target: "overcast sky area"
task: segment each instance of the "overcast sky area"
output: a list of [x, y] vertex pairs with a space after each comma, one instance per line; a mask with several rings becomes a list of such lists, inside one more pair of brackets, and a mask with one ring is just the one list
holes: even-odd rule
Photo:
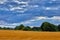
[[21, 24], [24, 24], [26, 26], [32, 26], [30, 27], [37, 26], [38, 27], [39, 26], [44, 22], [49, 22], [56, 25], [60, 24], [60, 0], [0, 0], [0, 26], [3, 27], [13, 27], [17, 26]]

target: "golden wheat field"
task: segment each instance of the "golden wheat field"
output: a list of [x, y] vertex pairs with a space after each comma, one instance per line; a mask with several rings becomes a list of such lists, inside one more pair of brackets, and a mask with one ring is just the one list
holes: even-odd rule
[[20, 31], [8, 30], [0, 30], [0, 40], [60, 40], [60, 32], [39, 32], [27, 31]]

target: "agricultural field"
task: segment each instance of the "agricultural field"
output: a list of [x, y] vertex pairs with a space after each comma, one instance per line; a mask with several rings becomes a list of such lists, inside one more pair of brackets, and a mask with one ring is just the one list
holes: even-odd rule
[[22, 31], [14, 30], [16, 31], [12, 30], [0, 30], [0, 40], [60, 40], [60, 32], [43, 32], [31, 31]]

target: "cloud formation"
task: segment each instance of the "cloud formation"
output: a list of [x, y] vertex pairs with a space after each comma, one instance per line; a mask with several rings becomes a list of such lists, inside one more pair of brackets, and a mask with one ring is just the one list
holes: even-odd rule
[[[60, 16], [55, 16], [48, 18], [50, 17], [46, 17], [40, 16], [41, 17], [36, 17], [30, 20], [28, 20], [18, 23], [12, 23], [10, 24], [3, 21], [0, 21], [0, 25], [1, 24], [0, 26], [5, 26], [3, 25], [7, 26], [5, 27], [9, 26], [13, 27], [14, 25], [14, 27], [21, 24], [27, 25], [30, 24], [35, 24], [36, 21], [38, 24], [38, 21], [45, 20], [43, 22], [47, 20], [48, 23], [48, 20], [51, 20], [50, 23], [53, 19], [53, 21], [57, 21], [60, 22]], [[33, 25], [28, 25], [31, 26]], [[53, 23], [54, 25], [54, 22]]]
[[21, 24], [33, 26], [36, 25], [34, 26], [41, 24], [41, 23], [46, 21], [49, 22], [53, 23], [54, 24], [60, 24], [60, 0], [0, 0], [0, 22], [1, 26], [16, 26]]
[[[50, 1], [47, 0], [32, 0], [32, 1], [31, 0], [28, 0], [27, 1], [25, 0], [25, 1], [24, 0], [0, 0], [0, 4], [4, 4], [4, 5], [1, 5], [1, 7], [3, 7], [3, 8], [0, 8], [0, 10], [7, 10], [7, 11], [9, 10], [9, 11], [15, 11], [15, 10], [19, 12], [20, 11], [22, 10], [22, 12], [28, 11], [27, 10], [29, 10], [29, 8], [35, 9], [34, 8], [39, 8], [40, 7], [41, 8], [42, 7], [42, 9], [39, 10], [42, 10], [43, 9], [43, 10], [59, 10], [60, 7], [60, 5], [58, 5], [57, 7], [55, 7], [55, 4], [60, 4], [58, 2], [60, 2], [59, 0], [50, 0]], [[46, 6], [49, 6], [53, 4], [54, 4], [54, 6], [53, 7], [46, 7]], [[8, 7], [4, 7], [4, 5]], [[52, 3], [49, 3], [49, 2], [52, 2]], [[50, 4], [50, 5], [47, 4]], [[56, 3], [54, 4], [54, 3]], [[26, 9], [28, 9], [26, 10]], [[47, 2], [48, 2], [48, 3]], [[42, 3], [42, 4], [41, 3]], [[8, 5], [8, 6], [7, 6]]]

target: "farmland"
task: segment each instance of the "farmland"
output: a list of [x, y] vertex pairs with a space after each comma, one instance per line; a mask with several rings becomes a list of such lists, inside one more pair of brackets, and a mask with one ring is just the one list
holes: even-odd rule
[[60, 32], [43, 32], [31, 31], [24, 31], [12, 30], [0, 30], [0, 40], [60, 40]]

